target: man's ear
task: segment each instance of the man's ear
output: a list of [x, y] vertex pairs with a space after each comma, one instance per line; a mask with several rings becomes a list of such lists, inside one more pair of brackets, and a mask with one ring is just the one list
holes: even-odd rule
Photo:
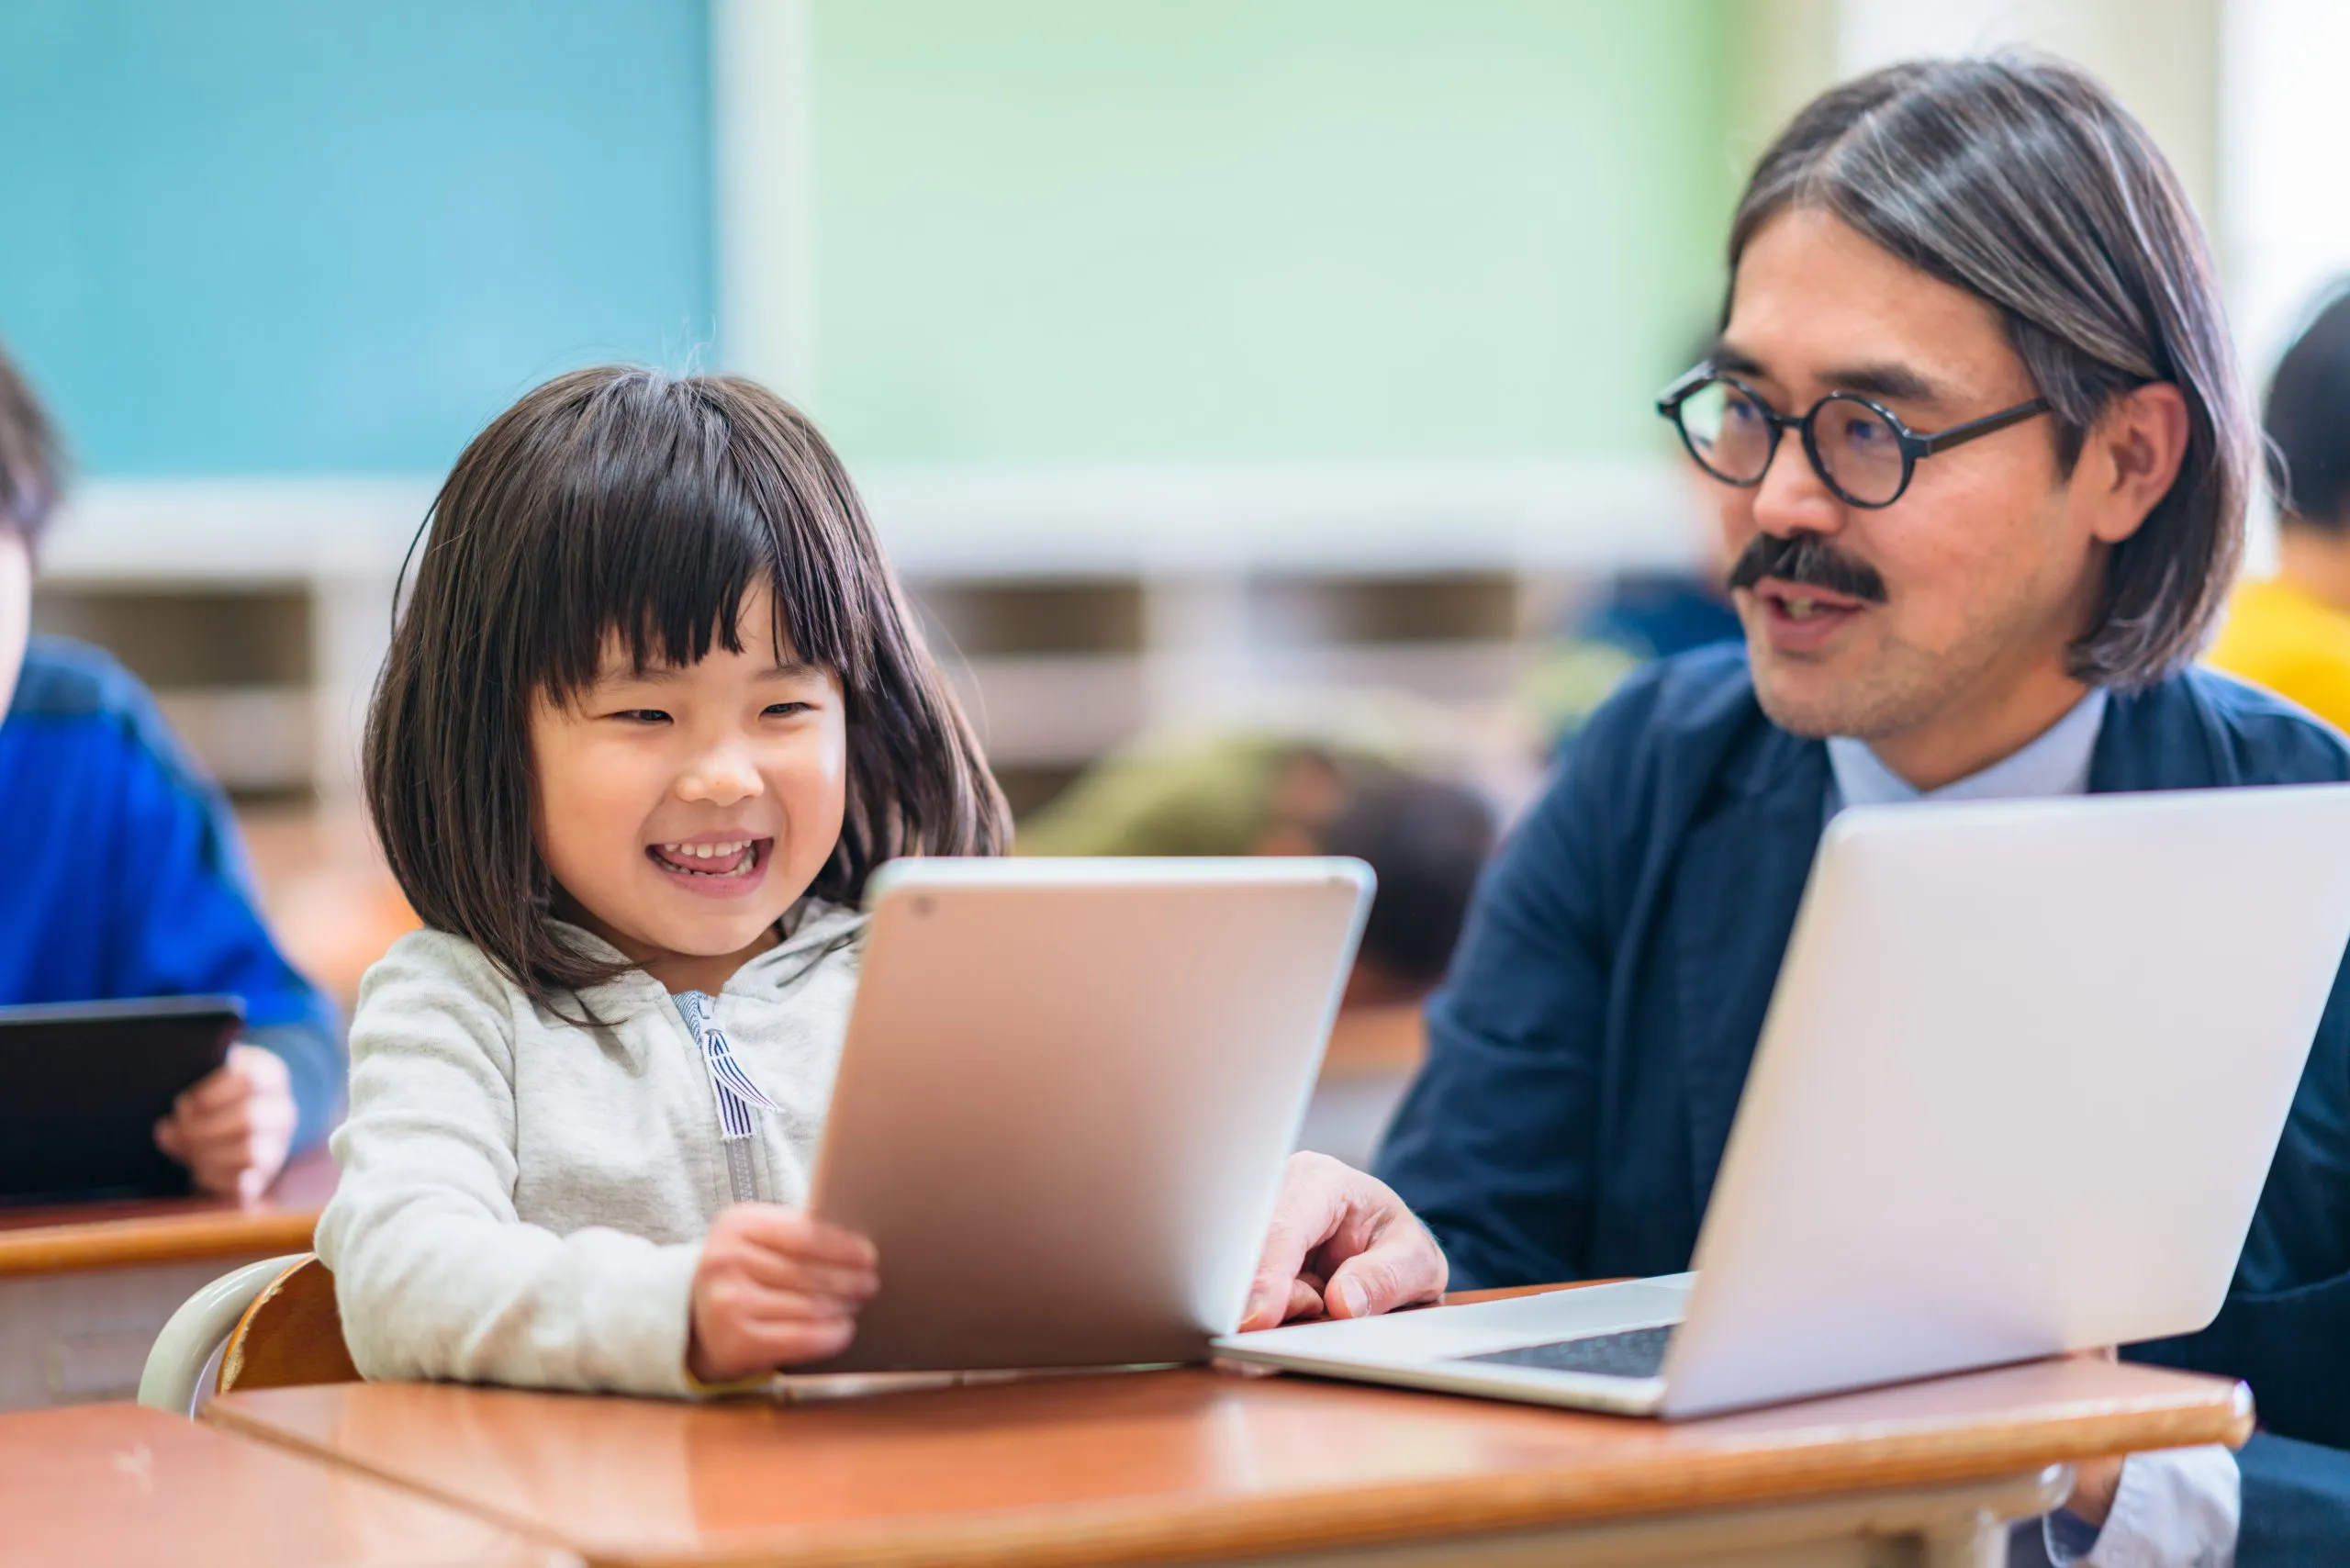
[[2169, 493], [2183, 464], [2191, 436], [2186, 395], [2174, 383], [2157, 382], [2140, 386], [2116, 399], [2087, 434], [2073, 481], [2090, 508], [2091, 535], [2104, 543], [2115, 545], [2134, 534], [2155, 506]]

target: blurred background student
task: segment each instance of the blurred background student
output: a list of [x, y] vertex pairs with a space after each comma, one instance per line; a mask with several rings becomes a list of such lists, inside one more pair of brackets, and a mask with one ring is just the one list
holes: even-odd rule
[[227, 993], [242, 1001], [248, 1031], [222, 1068], [187, 1091], [155, 1135], [205, 1192], [252, 1197], [267, 1186], [292, 1151], [321, 1139], [342, 1091], [343, 1055], [334, 1011], [280, 953], [252, 907], [235, 824], [218, 790], [202, 777], [164, 726], [145, 689], [107, 654], [63, 639], [28, 636], [34, 566], [63, 477], [61, 442], [31, 389], [2, 351], [0, 356], [0, 1005]]
[[1495, 813], [1475, 790], [1360, 750], [1348, 751], [1297, 734], [1243, 731], [1137, 745], [1100, 762], [1021, 825], [1014, 852], [1051, 856], [1351, 856], [1370, 864], [1379, 883], [1343, 1003], [1350, 1008], [1417, 1002], [1440, 982], [1457, 941], [1475, 879], [1494, 842]]
[[2336, 287], [2278, 363], [2266, 394], [2263, 421], [2270, 450], [2270, 483], [2279, 507], [2276, 575], [2240, 586], [2208, 657], [2214, 666], [2287, 698], [2339, 728], [2350, 729], [2350, 290]]

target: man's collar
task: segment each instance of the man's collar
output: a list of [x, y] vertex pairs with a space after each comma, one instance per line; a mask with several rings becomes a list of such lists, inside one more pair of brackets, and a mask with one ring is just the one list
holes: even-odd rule
[[1839, 805], [1905, 803], [1920, 800], [1977, 800], [2041, 798], [2087, 793], [2092, 760], [2108, 706], [2107, 692], [2093, 687], [2073, 708], [2031, 743], [1980, 771], [1933, 790], [1919, 791], [1885, 766], [1864, 742], [1852, 737], [1830, 737], [1826, 744]]

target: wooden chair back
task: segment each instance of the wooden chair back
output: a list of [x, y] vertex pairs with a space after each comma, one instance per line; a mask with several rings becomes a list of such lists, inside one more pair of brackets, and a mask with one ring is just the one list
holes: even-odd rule
[[288, 1267], [265, 1287], [231, 1331], [221, 1357], [217, 1393], [357, 1381], [361, 1379], [342, 1337], [332, 1274], [313, 1253]]

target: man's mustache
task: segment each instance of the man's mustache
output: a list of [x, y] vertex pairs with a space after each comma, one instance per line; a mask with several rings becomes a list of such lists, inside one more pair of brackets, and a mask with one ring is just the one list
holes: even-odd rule
[[1875, 569], [1841, 553], [1820, 535], [1806, 532], [1785, 537], [1757, 532], [1733, 564], [1727, 579], [1729, 589], [1751, 588], [1765, 578], [1818, 588], [1863, 602], [1884, 603], [1888, 595], [1884, 582]]

